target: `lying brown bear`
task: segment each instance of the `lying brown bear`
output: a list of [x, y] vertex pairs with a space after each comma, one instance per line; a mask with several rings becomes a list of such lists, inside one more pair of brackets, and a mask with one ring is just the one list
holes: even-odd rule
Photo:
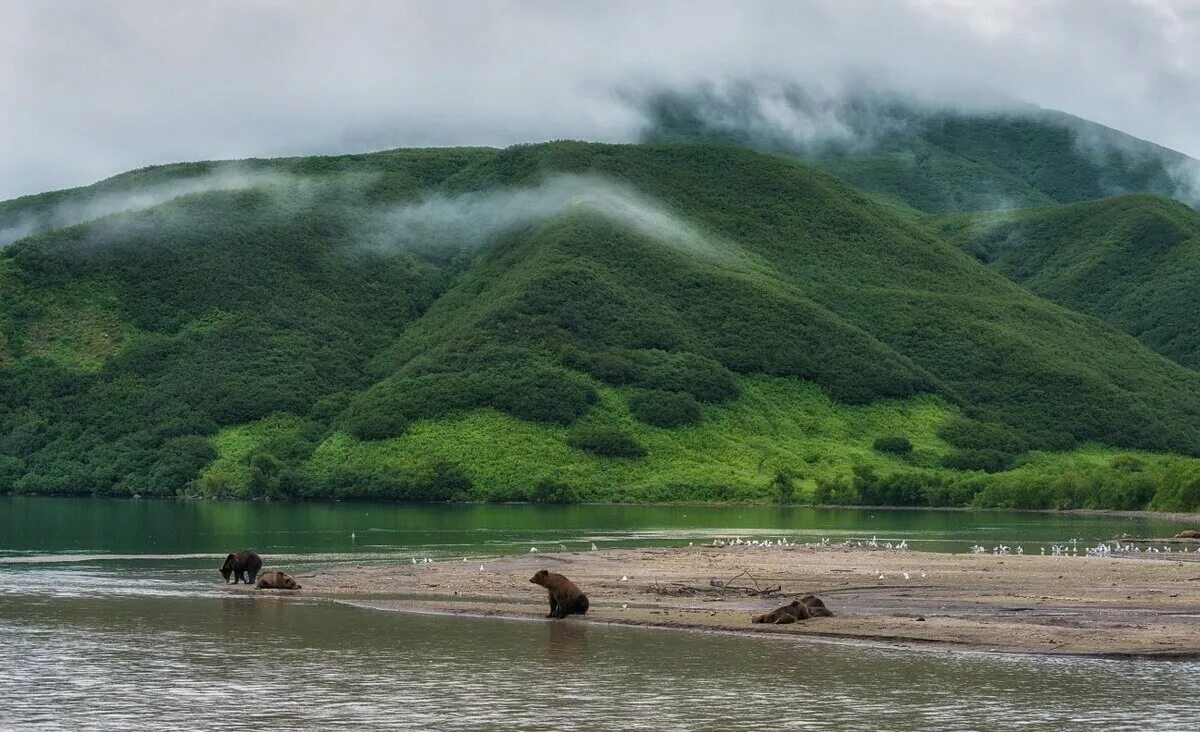
[[232, 573], [234, 579], [232, 584], [237, 584], [239, 579], [248, 584], [254, 583], [256, 577], [262, 566], [262, 558], [253, 551], [246, 550], [236, 553], [232, 553], [228, 555], [219, 570], [227, 584]]
[[257, 589], [268, 589], [297, 590], [302, 589], [300, 585], [291, 576], [279, 571], [265, 571], [258, 579], [256, 586]]
[[809, 594], [778, 609], [752, 618], [752, 623], [786, 624], [808, 619], [812, 617], [825, 617], [834, 615], [818, 597]]
[[797, 600], [773, 611], [752, 618], [752, 623], [786, 624], [810, 618], [811, 615], [806, 605]]
[[801, 598], [801, 602], [806, 606], [809, 612], [812, 617], [830, 617], [834, 615], [825, 605], [821, 599], [811, 594], [807, 594]]
[[1188, 529], [1178, 533], [1175, 538], [1200, 539], [1200, 531], [1193, 529]]
[[550, 608], [550, 612], [546, 617], [562, 619], [571, 614], [585, 614], [589, 608], [589, 600], [574, 583], [563, 575], [542, 569], [531, 578], [530, 582], [545, 587], [548, 592]]

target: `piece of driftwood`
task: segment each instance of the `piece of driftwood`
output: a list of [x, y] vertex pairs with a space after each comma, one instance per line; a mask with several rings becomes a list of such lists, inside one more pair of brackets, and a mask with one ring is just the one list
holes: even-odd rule
[[[674, 582], [664, 585], [655, 580], [654, 584], [646, 588], [646, 592], [665, 596], [684, 597], [702, 596], [710, 600], [718, 600], [723, 599], [727, 592], [733, 592], [744, 596], [757, 597], [772, 597], [778, 595], [781, 591], [781, 585], [762, 587], [748, 571], [744, 570], [727, 580], [710, 579], [709, 587], [699, 587], [683, 583]], [[755, 586], [739, 585], [732, 584], [744, 576]]]

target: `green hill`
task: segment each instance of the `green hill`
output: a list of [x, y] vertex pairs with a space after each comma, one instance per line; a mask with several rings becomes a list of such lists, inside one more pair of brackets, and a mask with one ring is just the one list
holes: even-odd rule
[[[9, 202], [0, 221], [41, 222], [0, 254], [4, 342], [0, 357], [0, 485], [18, 491], [434, 499], [765, 499], [794, 487], [801, 499], [931, 504], [1195, 506], [1200, 496], [1200, 431], [1200, 374], [1162, 358], [1111, 326], [1033, 296], [903, 214], [796, 160], [719, 144], [605, 145], [565, 142], [494, 150], [397, 151], [372, 155], [170, 167], [118, 177], [101, 186], [140, 193], [141, 208], [61, 227], [76, 198], [95, 201], [112, 190], [84, 189]], [[192, 180], [177, 197], [161, 189]]]
[[1046, 298], [1111, 322], [1163, 355], [1192, 368], [1200, 368], [1200, 267], [1200, 214], [1184, 205], [1160, 196], [1131, 195], [1061, 206], [1037, 207], [1008, 213], [949, 216], [937, 221], [943, 234], [999, 272]]
[[971, 111], [866, 91], [835, 98], [816, 97], [795, 85], [765, 86], [746, 83], [715, 89], [672, 90], [646, 95], [638, 100], [648, 120], [645, 135], [648, 141], [722, 141], [792, 155], [813, 163], [853, 185], [924, 212], [972, 211], [1091, 200], [1119, 193], [1146, 192], [1176, 197], [1191, 204], [1200, 202], [1195, 180], [1200, 179], [1200, 163], [1186, 156], [1095, 123], [1052, 110], [1016, 105]]

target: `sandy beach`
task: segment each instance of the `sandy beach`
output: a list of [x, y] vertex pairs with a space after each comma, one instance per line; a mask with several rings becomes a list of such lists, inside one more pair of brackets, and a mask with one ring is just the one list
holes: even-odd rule
[[[567, 575], [583, 589], [592, 601], [589, 614], [555, 622], [598, 622], [707, 631], [771, 634], [875, 642], [901, 647], [940, 647], [994, 652], [1161, 658], [1200, 658], [1200, 555], [1193, 552], [1119, 557], [944, 554], [859, 547], [791, 546], [618, 549], [584, 552], [541, 552], [495, 558], [384, 565], [334, 565], [296, 576], [305, 589], [287, 595], [331, 599], [376, 609], [539, 619], [548, 611], [545, 591], [527, 580], [542, 567]], [[805, 593], [818, 594], [836, 615], [788, 625], [751, 624], [751, 616], [776, 608]], [[251, 588], [229, 586], [229, 591], [254, 592]]]

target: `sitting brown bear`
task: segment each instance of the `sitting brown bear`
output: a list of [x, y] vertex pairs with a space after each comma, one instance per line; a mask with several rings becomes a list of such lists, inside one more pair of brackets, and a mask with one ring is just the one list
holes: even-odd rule
[[811, 594], [807, 594], [801, 598], [800, 602], [804, 604], [812, 617], [830, 617], [834, 614], [829, 610], [821, 599]]
[[1188, 529], [1178, 533], [1175, 538], [1200, 539], [1200, 531], [1193, 529]]
[[589, 602], [587, 596], [570, 580], [563, 575], [542, 569], [531, 578], [529, 582], [545, 587], [548, 591], [550, 611], [547, 617], [561, 619], [570, 614], [585, 614], [589, 608]]
[[789, 604], [767, 613], [752, 618], [752, 623], [785, 624], [793, 623], [799, 620], [804, 620], [811, 617], [808, 607], [800, 601], [794, 601]]
[[256, 584], [257, 589], [299, 590], [301, 587], [291, 576], [279, 571], [272, 570], [262, 573]]
[[236, 553], [230, 553], [219, 570], [227, 584], [232, 573], [234, 579], [232, 584], [237, 584], [239, 579], [248, 584], [254, 583], [256, 577], [262, 566], [262, 559], [258, 554], [252, 551], [247, 550]]

